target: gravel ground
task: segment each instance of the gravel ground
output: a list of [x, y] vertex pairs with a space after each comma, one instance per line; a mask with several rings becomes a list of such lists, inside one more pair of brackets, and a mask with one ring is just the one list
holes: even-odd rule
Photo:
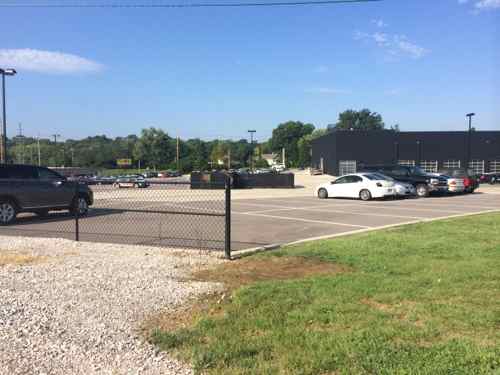
[[38, 239], [0, 236], [0, 252], [19, 253], [42, 257], [40, 261], [29, 265], [0, 265], [0, 374], [191, 374], [191, 369], [177, 362], [164, 353], [159, 353], [142, 339], [138, 332], [141, 323], [150, 315], [165, 309], [172, 309], [194, 296], [219, 288], [218, 284], [185, 281], [189, 271], [222, 261], [201, 253], [108, 244], [77, 243], [60, 239]]

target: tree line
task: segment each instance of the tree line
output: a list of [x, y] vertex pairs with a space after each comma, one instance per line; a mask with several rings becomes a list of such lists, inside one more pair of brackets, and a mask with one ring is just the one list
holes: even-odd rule
[[[131, 159], [133, 168], [167, 169], [178, 170], [185, 172], [232, 167], [231, 168], [249, 167], [253, 163], [255, 167], [264, 167], [268, 165], [262, 155], [274, 153], [279, 164], [284, 150], [287, 167], [309, 167], [311, 160], [311, 144], [314, 139], [333, 131], [350, 130], [384, 130], [385, 126], [380, 115], [366, 109], [359, 111], [348, 110], [340, 114], [337, 122], [325, 128], [317, 129], [313, 124], [296, 121], [289, 121], [278, 125], [272, 132], [272, 136], [268, 141], [251, 144], [247, 139], [233, 140], [202, 140], [197, 138], [185, 140], [172, 137], [162, 129], [152, 127], [142, 130], [138, 136], [134, 134], [123, 137], [110, 138], [104, 135], [88, 137], [80, 140], [69, 139], [62, 141], [21, 136], [8, 139], [8, 158], [10, 162], [30, 164], [39, 164], [52, 167], [65, 166], [75, 166], [99, 169], [108, 169], [120, 167], [117, 163], [121, 159]], [[398, 130], [398, 126], [394, 126], [392, 130]]]

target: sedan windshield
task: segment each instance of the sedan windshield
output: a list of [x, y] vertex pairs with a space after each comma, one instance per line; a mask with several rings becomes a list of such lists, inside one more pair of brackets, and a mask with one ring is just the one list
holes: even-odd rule
[[375, 181], [380, 180], [384, 180], [388, 179], [386, 177], [379, 174], [374, 173], [372, 174], [364, 174], [363, 176], [369, 179], [370, 180]]

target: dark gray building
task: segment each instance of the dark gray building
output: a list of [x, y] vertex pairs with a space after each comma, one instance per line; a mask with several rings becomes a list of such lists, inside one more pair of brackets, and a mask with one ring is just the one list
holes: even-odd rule
[[382, 131], [334, 131], [312, 142], [312, 167], [320, 169], [325, 173], [333, 175], [339, 175], [356, 172], [362, 165], [385, 164], [397, 163], [403, 165], [413, 165], [420, 166], [428, 172], [435, 172], [439, 169], [449, 167], [464, 167], [468, 164], [476, 173], [495, 172], [500, 172], [500, 131], [472, 131], [470, 139], [470, 157], [468, 156], [469, 144], [469, 133], [460, 131], [410, 132], [397, 132], [389, 130]]

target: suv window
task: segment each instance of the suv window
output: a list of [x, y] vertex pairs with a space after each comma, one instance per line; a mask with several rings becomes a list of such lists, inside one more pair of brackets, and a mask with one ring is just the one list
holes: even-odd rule
[[42, 168], [38, 168], [38, 178], [44, 180], [63, 180], [63, 177], [59, 174], [56, 172], [52, 171], [48, 169]]
[[36, 179], [37, 177], [36, 169], [32, 167], [28, 166], [23, 166], [5, 165], [0, 168], [0, 179]]
[[393, 175], [400, 176], [408, 176], [408, 170], [406, 168], [402, 167], [395, 167], [395, 168], [391, 170], [391, 172]]

